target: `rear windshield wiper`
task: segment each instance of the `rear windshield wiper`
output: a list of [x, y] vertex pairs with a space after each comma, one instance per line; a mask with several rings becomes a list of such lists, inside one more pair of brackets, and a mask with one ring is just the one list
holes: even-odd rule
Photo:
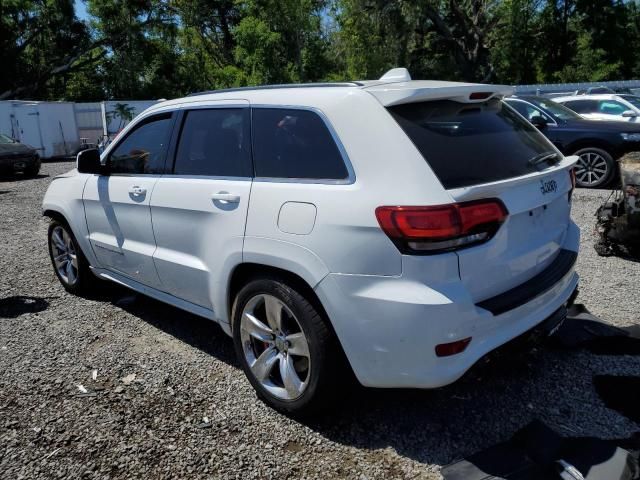
[[551, 163], [551, 160], [557, 159], [560, 155], [556, 152], [549, 151], [535, 156], [528, 160], [528, 165], [537, 165], [546, 161], [547, 162]]

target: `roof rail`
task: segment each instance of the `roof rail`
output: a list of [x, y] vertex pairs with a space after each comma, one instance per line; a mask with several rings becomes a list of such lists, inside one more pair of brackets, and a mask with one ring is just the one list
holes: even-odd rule
[[311, 83], [289, 84], [279, 84], [231, 88], [190, 93], [188, 96], [189, 97], [219, 93], [248, 91], [259, 90], [283, 89], [286, 88], [308, 88], [312, 87], [315, 88], [319, 87], [323, 88], [340, 87], [351, 87], [362, 86], [363, 84], [359, 82], [332, 82], [330, 83]]

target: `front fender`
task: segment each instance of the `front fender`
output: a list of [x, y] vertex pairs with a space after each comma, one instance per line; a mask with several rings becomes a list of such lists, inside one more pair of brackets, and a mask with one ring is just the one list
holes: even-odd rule
[[92, 266], [99, 266], [89, 242], [89, 234], [86, 221], [83, 202], [83, 193], [85, 185], [89, 177], [87, 174], [80, 174], [71, 172], [61, 176], [55, 177], [49, 186], [44, 196], [42, 207], [43, 215], [53, 217], [51, 216], [59, 215], [63, 217], [69, 225], [84, 255]]

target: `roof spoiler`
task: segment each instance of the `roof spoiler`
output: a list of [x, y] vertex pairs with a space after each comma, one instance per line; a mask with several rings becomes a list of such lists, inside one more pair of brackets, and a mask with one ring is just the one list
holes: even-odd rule
[[424, 101], [448, 99], [463, 103], [481, 103], [495, 97], [499, 98], [513, 94], [515, 88], [505, 85], [473, 84], [450, 82], [422, 81], [401, 81], [398, 83], [374, 85], [365, 89], [372, 94], [386, 107], [390, 106]]

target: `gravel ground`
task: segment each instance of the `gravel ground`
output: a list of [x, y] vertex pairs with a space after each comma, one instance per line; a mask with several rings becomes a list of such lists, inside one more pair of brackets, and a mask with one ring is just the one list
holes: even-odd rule
[[[320, 418], [300, 423], [274, 412], [258, 401], [236, 362], [230, 339], [213, 323], [115, 287], [90, 300], [67, 295], [56, 280], [47, 256], [46, 237], [47, 220], [40, 216], [40, 202], [52, 176], [70, 169], [72, 163], [45, 163], [39, 179], [0, 179], [0, 243], [3, 252], [0, 280], [0, 467], [2, 478], [269, 478], [438, 479], [440, 466], [509, 437], [518, 429], [537, 417], [566, 435], [626, 436], [640, 429], [639, 425], [606, 408], [597, 395], [591, 381], [593, 374], [634, 374], [640, 370], [640, 357], [600, 356], [581, 351], [560, 351], [544, 347], [477, 367], [455, 385], [434, 391], [379, 391], [358, 388], [346, 395], [341, 409]], [[583, 230], [582, 247], [578, 268], [581, 278], [580, 302], [609, 323], [625, 326], [638, 321], [640, 264], [621, 259], [597, 257], [592, 247], [593, 212], [608, 192], [580, 190], [575, 193], [574, 215]], [[77, 385], [83, 385], [89, 393], [81, 394]]]

